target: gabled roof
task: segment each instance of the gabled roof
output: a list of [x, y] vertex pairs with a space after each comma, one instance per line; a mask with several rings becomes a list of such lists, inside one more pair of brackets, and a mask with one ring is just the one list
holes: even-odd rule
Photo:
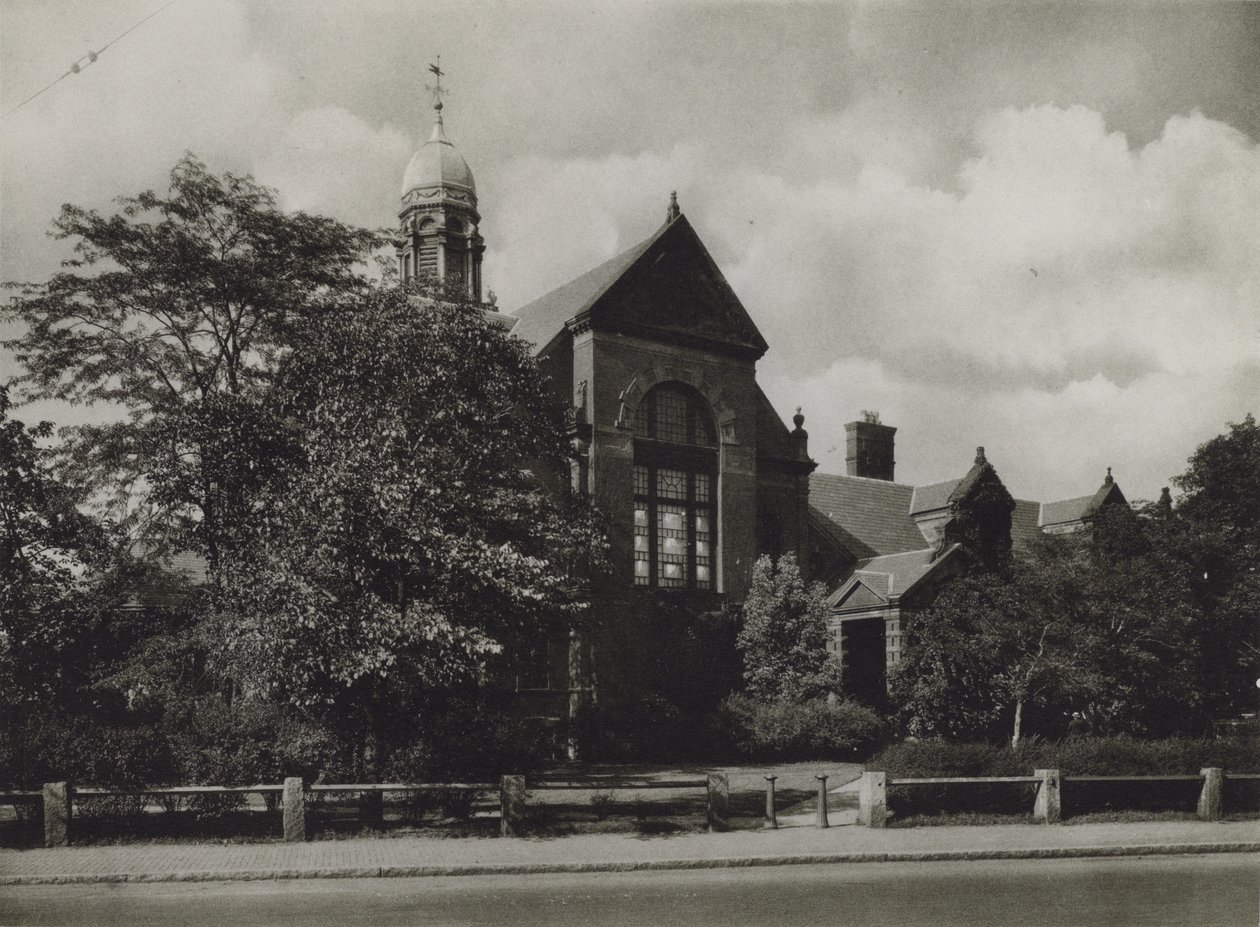
[[512, 333], [533, 345], [536, 353], [546, 347], [563, 329], [568, 320], [588, 310], [670, 226], [664, 224], [656, 233], [636, 245], [565, 284], [518, 309], [514, 314], [517, 320]]
[[844, 595], [837, 600], [834, 607], [847, 609], [877, 607], [884, 605], [887, 601], [888, 577], [880, 574], [866, 574], [845, 585]]
[[889, 554], [920, 549], [926, 542], [910, 515], [910, 504], [915, 487], [869, 478], [813, 473], [810, 477], [810, 506], [845, 533], [857, 539], [867, 550], [876, 555]]
[[942, 482], [915, 487], [909, 510], [911, 515], [947, 507], [955, 491], [961, 482], [962, 477]]
[[934, 548], [923, 548], [918, 550], [876, 557], [859, 562], [851, 575], [827, 600], [830, 607], [855, 607], [865, 604], [879, 604], [874, 602], [860, 602], [852, 598], [852, 593], [859, 585], [876, 594], [885, 602], [893, 596], [903, 596], [913, 589], [961, 546], [954, 544], [943, 555], [937, 556]]
[[1091, 495], [1043, 503], [1041, 507], [1039, 525], [1044, 528], [1084, 521], [1093, 517], [1104, 504], [1127, 504], [1125, 497], [1113, 478], [1109, 467], [1107, 476], [1098, 490]]
[[539, 353], [564, 331], [569, 320], [586, 316], [593, 328], [699, 346], [754, 358], [762, 356], [769, 347], [685, 217], [679, 215], [642, 243], [520, 309], [514, 334], [530, 342]]
[[1078, 521], [1087, 515], [1094, 497], [1090, 495], [1048, 502], [1042, 504], [1039, 524], [1043, 527]]

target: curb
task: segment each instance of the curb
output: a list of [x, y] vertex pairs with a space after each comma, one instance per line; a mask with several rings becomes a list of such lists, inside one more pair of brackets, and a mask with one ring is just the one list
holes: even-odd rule
[[1237, 842], [1119, 846], [820, 854], [630, 861], [447, 865], [285, 868], [250, 870], [198, 870], [167, 872], [39, 875], [0, 877], [0, 886], [123, 883], [154, 883], [366, 878], [403, 878], [493, 875], [521, 875], [747, 868], [793, 865], [887, 862], [914, 862], [1031, 859], [1060, 859], [1218, 854], [1225, 853], [1260, 853], [1260, 842]]

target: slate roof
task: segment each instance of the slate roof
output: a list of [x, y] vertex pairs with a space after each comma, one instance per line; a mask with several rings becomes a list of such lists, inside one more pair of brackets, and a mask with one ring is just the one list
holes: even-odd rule
[[[933, 548], [922, 548], [917, 550], [875, 557], [859, 562], [852, 573], [831, 596], [827, 602], [833, 608], [846, 599], [855, 584], [859, 583], [886, 600], [890, 597], [903, 595], [960, 546], [954, 544], [944, 555], [937, 557]], [[866, 603], [851, 600], [845, 607], [854, 607]]]
[[518, 309], [514, 314], [517, 320], [512, 333], [533, 345], [535, 353], [540, 352], [562, 331], [567, 321], [590, 308], [668, 228], [667, 223], [645, 240], [578, 277]]
[[937, 483], [916, 487], [915, 486], [909, 510], [911, 515], [946, 507], [949, 503], [951, 497], [961, 482], [962, 477]]
[[1093, 494], [1084, 496], [1044, 503], [1041, 507], [1040, 526], [1047, 527], [1077, 521], [1088, 515], [1094, 498]]
[[846, 533], [853, 536], [874, 555], [881, 555], [921, 549], [926, 543], [910, 514], [910, 504], [914, 494], [914, 487], [870, 478], [813, 473], [810, 477], [810, 506]]

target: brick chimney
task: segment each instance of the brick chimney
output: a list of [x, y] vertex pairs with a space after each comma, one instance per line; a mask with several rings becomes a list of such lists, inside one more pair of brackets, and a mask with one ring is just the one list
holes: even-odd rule
[[897, 428], [881, 424], [878, 413], [863, 411], [862, 420], [846, 423], [846, 462], [848, 475], [890, 481], [894, 480], [894, 436]]

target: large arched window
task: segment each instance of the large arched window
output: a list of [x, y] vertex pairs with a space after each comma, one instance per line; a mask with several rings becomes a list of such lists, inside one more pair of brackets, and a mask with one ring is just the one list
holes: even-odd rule
[[716, 556], [717, 442], [713, 420], [705, 403], [695, 391], [680, 384], [662, 384], [646, 393], [635, 417], [634, 484], [634, 585], [709, 590], [715, 589]]

